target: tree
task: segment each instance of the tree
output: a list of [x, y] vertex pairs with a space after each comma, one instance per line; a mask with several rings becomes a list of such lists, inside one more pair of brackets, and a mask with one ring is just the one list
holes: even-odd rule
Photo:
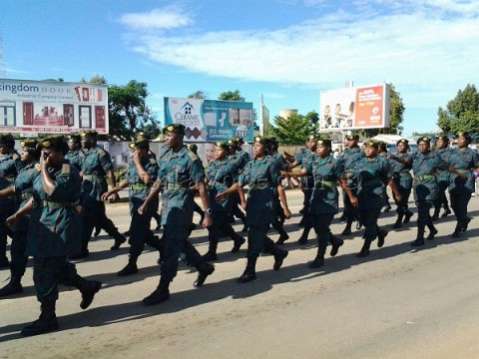
[[103, 76], [96, 74], [88, 81], [88, 83], [98, 85], [106, 85], [107, 83], [106, 79]]
[[146, 105], [145, 100], [148, 94], [147, 89], [147, 84], [143, 82], [138, 82], [132, 79], [127, 85], [123, 86], [113, 85], [109, 86], [109, 107], [110, 129], [110, 135], [114, 136], [122, 140], [130, 140], [133, 136], [135, 132], [143, 130], [154, 131], [158, 126], [151, 114], [150, 110]]
[[359, 134], [364, 137], [373, 137], [379, 134], [401, 134], [403, 130], [402, 121], [403, 123], [403, 116], [405, 109], [404, 104], [399, 92], [395, 88], [393, 84], [389, 83], [388, 85], [390, 90], [390, 127], [381, 129], [372, 129], [360, 130]]
[[283, 118], [278, 115], [275, 119], [276, 125], [272, 129], [273, 134], [276, 136], [281, 144], [290, 145], [299, 145], [304, 144], [310, 134], [314, 133], [314, 126], [307, 117], [302, 115], [296, 114], [290, 116], [287, 118]]
[[245, 101], [245, 100], [241, 95], [239, 90], [234, 90], [236, 91], [227, 91], [220, 93], [218, 99], [224, 101]]
[[438, 125], [444, 133], [448, 134], [463, 131], [469, 132], [474, 136], [479, 133], [479, 94], [474, 84], [468, 84], [463, 90], [459, 90], [455, 98], [449, 101], [445, 109], [439, 106], [438, 113]]
[[206, 95], [204, 91], [198, 90], [188, 96], [188, 98], [195, 99], [206, 99]]

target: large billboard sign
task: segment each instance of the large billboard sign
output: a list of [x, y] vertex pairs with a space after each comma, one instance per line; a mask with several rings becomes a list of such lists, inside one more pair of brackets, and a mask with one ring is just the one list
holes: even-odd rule
[[101, 134], [108, 134], [109, 129], [108, 112], [108, 93], [107, 86], [82, 83], [68, 83], [51, 81], [31, 81], [0, 79], [0, 132], [21, 133], [59, 133], [71, 133], [89, 129], [95, 130]]
[[390, 112], [389, 88], [385, 83], [371, 86], [353, 87], [321, 92], [320, 97], [320, 130], [329, 131], [341, 131], [358, 129], [379, 128], [389, 128]]
[[248, 102], [230, 101], [223, 101], [196, 99], [174, 98], [164, 97], [165, 121], [165, 125], [176, 123], [183, 124], [186, 132], [185, 137], [185, 142], [211, 142], [224, 141], [236, 136], [241, 137], [248, 142], [252, 142], [254, 134], [254, 115], [253, 104]]

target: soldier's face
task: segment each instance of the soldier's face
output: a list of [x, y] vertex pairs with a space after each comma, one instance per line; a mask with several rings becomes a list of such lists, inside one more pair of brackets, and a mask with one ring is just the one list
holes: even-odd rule
[[378, 153], [378, 149], [376, 147], [372, 146], [366, 146], [365, 151], [366, 156], [369, 157], [375, 157]]
[[82, 146], [85, 148], [90, 148], [94, 146], [95, 144], [95, 140], [93, 138], [89, 137], [84, 137], [82, 141]]
[[347, 140], [346, 144], [348, 148], [351, 148], [357, 146], [357, 141], [355, 140]]
[[55, 167], [60, 165], [63, 163], [64, 157], [63, 153], [49, 149], [45, 149], [43, 150], [42, 151], [42, 156], [44, 161], [46, 162], [47, 166], [50, 166]]
[[441, 138], [440, 137], [437, 141], [437, 143], [436, 147], [440, 149], [441, 149], [445, 147], [445, 141]]
[[398, 148], [398, 152], [403, 153], [407, 151], [407, 147], [405, 143], [401, 142], [400, 142], [397, 147]]
[[6, 146], [2, 145], [0, 145], [0, 154], [7, 154], [8, 152], [8, 148]]
[[72, 151], [77, 150], [80, 146], [75, 142], [71, 140], [68, 143], [69, 149]]
[[166, 136], [165, 141], [169, 147], [176, 147], [180, 145], [182, 140], [182, 136], [174, 132], [167, 132]]
[[308, 140], [307, 144], [305, 145], [312, 151], [314, 151], [316, 147], [316, 141], [314, 140]]
[[316, 149], [316, 154], [317, 154], [321, 157], [325, 157], [329, 155], [330, 153], [330, 148], [326, 146], [322, 145], [318, 145]]
[[224, 158], [226, 156], [226, 152], [222, 147], [218, 146], [216, 146], [214, 156], [216, 160], [220, 160]]
[[458, 137], [457, 141], [458, 147], [463, 148], [464, 148], [468, 146], [468, 142], [466, 138], [462, 135]]
[[256, 141], [253, 148], [255, 157], [257, 157], [264, 156], [265, 152], [265, 146], [261, 143]]
[[418, 146], [421, 153], [425, 153], [429, 152], [430, 148], [430, 146], [429, 142], [423, 141], [421, 141]]
[[20, 158], [22, 162], [25, 162], [30, 161], [31, 157], [31, 156], [27, 149], [26, 148], [22, 148], [22, 152], [20, 154]]

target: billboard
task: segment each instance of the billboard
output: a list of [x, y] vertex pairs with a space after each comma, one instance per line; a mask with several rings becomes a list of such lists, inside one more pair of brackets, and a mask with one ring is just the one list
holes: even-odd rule
[[68, 83], [52, 81], [37, 81], [0, 79], [0, 132], [19, 133], [55, 133], [59, 134], [77, 132], [88, 129], [93, 129], [102, 134], [107, 134], [109, 130], [108, 113], [108, 91], [106, 85], [94, 85], [83, 83]]
[[389, 87], [385, 84], [378, 84], [378, 85], [355, 87], [351, 87], [328, 91], [321, 92], [320, 97], [320, 130], [329, 131], [337, 131], [374, 128], [385, 128], [389, 127], [390, 108], [389, 93]]
[[247, 142], [252, 142], [254, 134], [254, 124], [255, 120], [254, 115], [253, 104], [248, 102], [230, 101], [223, 101], [196, 99], [174, 98], [164, 97], [165, 125], [176, 123], [185, 125], [185, 142], [211, 142], [224, 141], [236, 136], [241, 137]]

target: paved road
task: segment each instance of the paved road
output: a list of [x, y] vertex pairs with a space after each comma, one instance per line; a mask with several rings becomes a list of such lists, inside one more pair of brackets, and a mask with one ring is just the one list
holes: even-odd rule
[[[355, 257], [363, 241], [350, 236], [336, 258], [327, 258], [325, 269], [311, 270], [304, 264], [315, 255], [314, 240], [305, 248], [294, 244], [300, 233], [297, 216], [286, 222], [292, 237], [287, 246], [291, 251], [281, 272], [272, 272], [273, 259], [267, 255], [258, 260], [258, 281], [240, 286], [235, 281], [245, 266], [244, 251], [239, 255], [230, 255], [231, 242], [220, 243], [220, 259], [215, 272], [202, 289], [194, 289], [195, 273], [183, 266], [172, 286], [173, 295], [168, 303], [154, 307], [143, 307], [139, 301], [156, 287], [158, 280], [157, 253], [147, 252], [140, 259], [141, 272], [129, 278], [119, 278], [115, 274], [127, 262], [127, 248], [113, 254], [108, 250], [112, 240], [92, 241], [93, 254], [88, 261], [77, 263], [80, 274], [104, 281], [104, 287], [89, 310], [82, 312], [79, 307], [80, 297], [78, 292], [66, 289], [61, 293], [57, 308], [62, 331], [34, 338], [19, 338], [18, 332], [24, 324], [36, 318], [39, 311], [32, 286], [32, 275], [30, 267], [25, 277], [25, 293], [19, 297], [0, 301], [0, 358], [34, 357], [39, 358], [65, 357], [72, 358], [146, 358], [150, 355], [163, 358], [471, 358], [479, 358], [479, 241], [478, 199], [473, 199], [470, 206], [474, 217], [467, 238], [454, 241], [448, 236], [455, 228], [452, 217], [440, 222], [438, 239], [421, 250], [412, 250], [408, 243], [415, 238], [414, 226], [390, 233], [382, 250], [375, 248], [369, 258], [360, 260]], [[128, 225], [126, 204], [108, 206], [109, 213], [124, 231]], [[207, 249], [205, 232], [197, 229], [193, 234], [193, 242], [203, 254]], [[298, 192], [288, 192], [292, 210], [299, 211], [301, 198]], [[381, 223], [391, 225], [395, 217], [383, 216]], [[339, 234], [343, 225], [335, 223], [332, 231]], [[0, 281], [7, 280], [8, 272], [1, 271]]]

